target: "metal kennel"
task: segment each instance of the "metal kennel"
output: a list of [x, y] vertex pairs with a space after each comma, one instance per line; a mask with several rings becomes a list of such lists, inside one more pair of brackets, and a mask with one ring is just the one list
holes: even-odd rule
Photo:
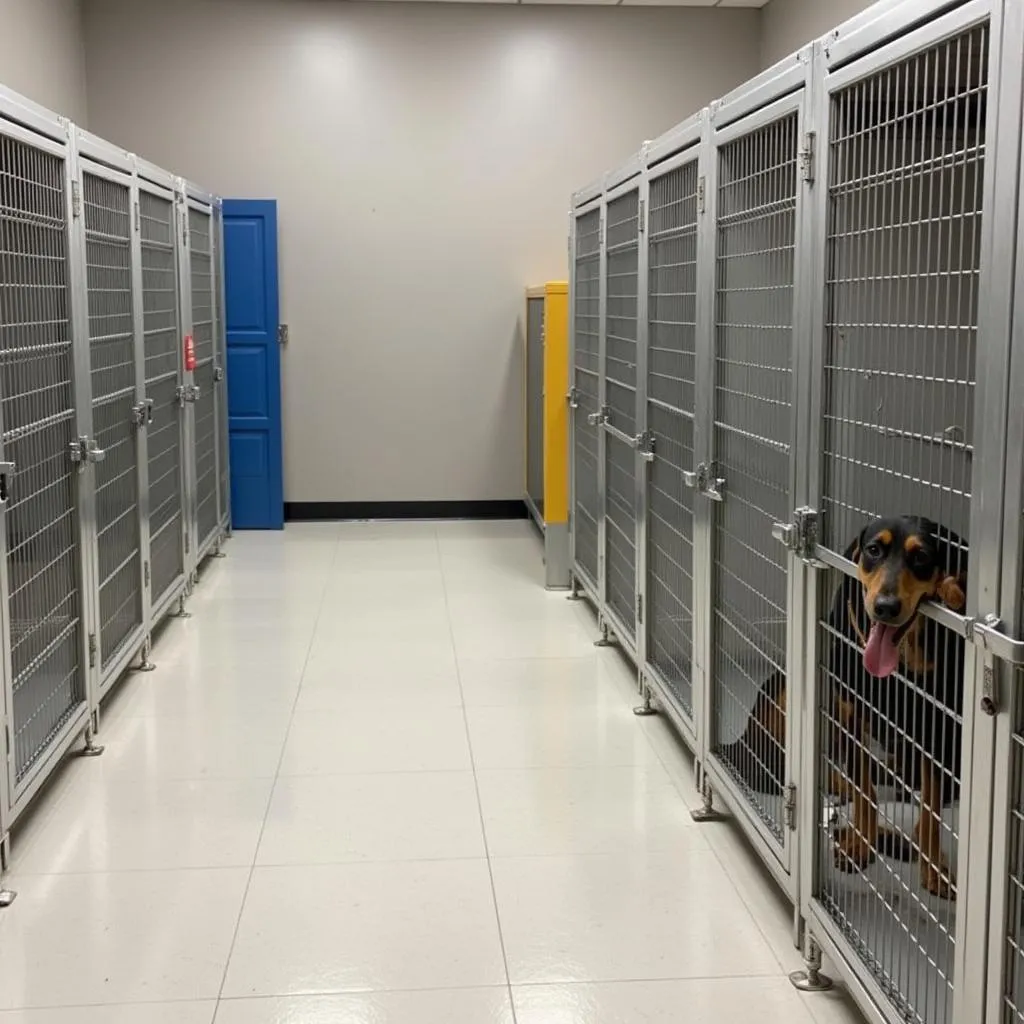
[[[580, 552], [598, 550], [598, 575], [589, 577], [599, 617], [631, 655], [628, 572], [636, 565], [638, 679], [647, 709], [665, 710], [695, 758], [705, 821], [724, 803], [795, 907], [795, 934], [805, 945], [808, 969], [793, 978], [801, 989], [819, 989], [824, 951], [872, 1022], [1020, 1024], [1024, 1019], [1024, 723], [1021, 694], [1024, 681], [1024, 403], [1024, 321], [1016, 285], [1024, 276], [1024, 224], [1020, 216], [1024, 6], [1015, 0], [885, 0], [642, 148], [638, 178], [614, 175], [574, 198], [574, 374], [584, 352], [600, 387], [587, 412], [596, 426], [596, 472], [580, 474], [580, 409], [574, 417], [573, 508], [603, 509], [587, 549], [574, 523], [574, 574], [586, 583]], [[863, 662], [868, 630], [838, 595], [844, 580], [857, 575], [855, 542], [872, 516], [914, 514], [934, 521], [942, 553], [940, 601], [925, 602], [884, 683], [872, 683]], [[631, 492], [628, 450], [631, 433], [640, 469]], [[638, 519], [636, 562], [627, 542], [631, 514]], [[587, 225], [598, 247], [580, 245]], [[617, 575], [599, 562], [617, 558]]]
[[74, 252], [73, 213], [80, 204], [71, 129], [63, 120], [10, 93], [0, 92], [0, 385], [0, 537], [5, 551], [1, 566], [6, 784], [0, 800], [5, 806], [4, 825], [8, 829], [59, 760], [88, 725], [89, 707], [87, 599], [88, 561], [81, 528], [83, 511], [79, 478], [85, 464], [72, 462], [72, 449], [87, 432], [88, 394], [75, 345], [77, 309], [74, 304]]
[[[219, 202], [17, 95], [0, 89], [0, 545], [0, 627], [3, 633], [0, 782], [0, 853], [7, 859], [9, 830], [64, 755], [84, 735], [86, 753], [102, 753], [93, 741], [103, 699], [133, 661], [148, 669], [151, 631], [194, 577], [199, 559], [221, 541], [229, 511], [224, 376], [223, 272]], [[184, 424], [183, 404], [202, 395], [195, 427]], [[195, 380], [184, 378], [185, 357], [197, 354]], [[186, 508], [185, 481], [195, 481], [195, 504]], [[186, 322], [197, 345], [181, 330]]]

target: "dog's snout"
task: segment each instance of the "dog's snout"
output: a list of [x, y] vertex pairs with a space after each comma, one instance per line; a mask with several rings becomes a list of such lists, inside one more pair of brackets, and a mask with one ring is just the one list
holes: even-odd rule
[[897, 620], [900, 616], [902, 609], [902, 603], [899, 597], [894, 595], [879, 595], [874, 602], [874, 615], [876, 619], [882, 622], [892, 622]]

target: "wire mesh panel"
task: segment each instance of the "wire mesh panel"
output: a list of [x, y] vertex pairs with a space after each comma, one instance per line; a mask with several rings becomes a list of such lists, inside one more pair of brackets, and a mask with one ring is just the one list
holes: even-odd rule
[[698, 169], [696, 159], [649, 182], [648, 354], [647, 359], [647, 428], [652, 434], [654, 457], [647, 476], [648, 503], [646, 614], [648, 666], [672, 692], [686, 716], [693, 716], [692, 671], [693, 619], [693, 492], [685, 486], [683, 473], [694, 469], [693, 453], [697, 259]]
[[22, 782], [84, 705], [86, 697], [85, 670], [82, 661], [82, 600], [75, 471], [68, 455], [75, 433], [65, 165], [63, 159], [3, 134], [0, 123], [0, 372], [4, 460], [15, 465], [8, 479], [8, 502], [4, 513], [7, 602], [13, 699], [13, 783]]
[[797, 198], [798, 116], [795, 112], [720, 147], [718, 168], [713, 463], [710, 478], [725, 480], [725, 499], [717, 508], [713, 526], [712, 716], [713, 750], [772, 836], [781, 844], [785, 833], [783, 791], [786, 781], [786, 735], [787, 554], [772, 542], [772, 524], [790, 517], [790, 483], [794, 267]]
[[[941, 598], [954, 612], [964, 612], [973, 443], [972, 432], [989, 32], [985, 23], [895, 63], [829, 95], [829, 151], [823, 430], [823, 533], [829, 547], [858, 562], [864, 582], [832, 580], [832, 589], [849, 597], [821, 610], [819, 660], [823, 696], [819, 707], [821, 808], [817, 866], [819, 899], [830, 919], [906, 1020], [942, 1024], [952, 1015], [956, 880], [965, 662], [964, 641], [918, 613], [922, 598]], [[932, 551], [941, 588], [919, 586], [921, 561]], [[883, 565], [900, 567], [893, 585]]]
[[144, 327], [145, 372], [147, 397], [153, 404], [149, 411], [148, 440], [151, 590], [154, 604], [158, 603], [183, 575], [182, 460], [182, 410], [178, 397], [180, 374], [180, 354], [174, 208], [171, 200], [141, 189], [139, 194], [143, 284], [142, 294]]
[[195, 415], [194, 438], [196, 465], [197, 521], [197, 533], [201, 545], [216, 531], [218, 524], [216, 457], [217, 429], [214, 368], [211, 361], [196, 368], [194, 379], [199, 389], [199, 395], [194, 404]]
[[531, 296], [527, 298], [526, 348], [527, 488], [527, 494], [542, 520], [544, 513], [544, 297]]
[[573, 422], [573, 486], [572, 527], [575, 569], [593, 589], [597, 589], [599, 554], [598, 525], [600, 514], [600, 500], [598, 492], [598, 428], [594, 423], [600, 411], [599, 370], [601, 211], [594, 209], [577, 217], [575, 227], [573, 337], [573, 386], [576, 394]]
[[[605, 400], [607, 423], [629, 438], [636, 436], [637, 408], [638, 269], [639, 253], [639, 191], [633, 190], [608, 203], [606, 238], [606, 317]], [[607, 605], [631, 637], [635, 634], [636, 600], [636, 451], [620, 437], [609, 432], [606, 442], [606, 479], [605, 596]]]
[[99, 596], [99, 645], [101, 666], [106, 667], [141, 624], [143, 611], [139, 515], [137, 428], [132, 416], [136, 398], [136, 379], [131, 260], [131, 193], [128, 186], [85, 172], [82, 185], [85, 228], [90, 365], [93, 412], [93, 433], [97, 447], [106, 453], [103, 461], [96, 464], [95, 503]]
[[188, 212], [189, 230], [189, 252], [193, 340], [195, 345], [196, 363], [193, 379], [199, 390], [194, 405], [194, 447], [197, 538], [201, 549], [217, 530], [219, 515], [217, 500], [218, 479], [217, 468], [217, 440], [218, 428], [215, 391], [214, 286], [211, 241], [211, 214], [191, 207]]
[[[1007, 874], [1003, 967], [1002, 1018], [1003, 1024], [1022, 1024], [1024, 1020], [1024, 702], [1016, 700], [1014, 729], [1011, 738], [1009, 773], [1010, 804], [1007, 825], [1008, 833], [1006, 845], [1007, 860], [1003, 869]], [[1017, 694], [1024, 693], [1024, 669], [1017, 668], [1013, 677], [1013, 684]]]

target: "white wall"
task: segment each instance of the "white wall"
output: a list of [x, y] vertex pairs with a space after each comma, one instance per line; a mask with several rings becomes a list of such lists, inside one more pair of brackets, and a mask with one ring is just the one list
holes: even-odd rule
[[87, 120], [85, 65], [79, 0], [0, 0], [0, 83], [83, 125]]
[[759, 58], [758, 11], [738, 10], [343, 3], [335, 0], [180, 0], [87, 0], [84, 12], [92, 130], [228, 196], [271, 197], [279, 199], [283, 321], [290, 323], [291, 343], [283, 355], [286, 500], [347, 500], [506, 499], [522, 494], [521, 354], [515, 338], [525, 284], [566, 276], [567, 201], [571, 191], [629, 156], [645, 137], [654, 136], [756, 72]]
[[870, 6], [875, 0], [771, 0], [761, 11], [761, 67], [769, 67], [806, 44], [824, 35], [830, 30]]

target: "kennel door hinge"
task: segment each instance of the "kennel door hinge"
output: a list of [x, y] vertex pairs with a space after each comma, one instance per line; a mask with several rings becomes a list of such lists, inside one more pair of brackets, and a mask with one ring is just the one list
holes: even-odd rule
[[89, 667], [91, 668], [95, 667], [97, 652], [97, 640], [95, 632], [88, 635], [88, 655]]
[[81, 216], [82, 199], [81, 196], [81, 184], [77, 179], [72, 181], [71, 187], [72, 209], [72, 215], [75, 220]]
[[136, 233], [139, 233], [141, 229], [141, 222], [140, 205], [138, 200], [136, 200], [133, 205], [134, 217], [134, 229]]
[[88, 463], [99, 463], [104, 461], [106, 457], [106, 450], [99, 448], [96, 440], [83, 436], [69, 443], [69, 459], [81, 469]]
[[791, 831], [796, 831], [797, 809], [797, 786], [793, 783], [789, 783], [786, 788], [784, 808], [784, 824], [787, 829]]
[[144, 400], [134, 404], [131, 408], [131, 423], [136, 426], [141, 426], [145, 424], [147, 420], [147, 402]]
[[816, 564], [814, 557], [819, 535], [819, 516], [817, 511], [808, 507], [802, 507], [795, 510], [793, 521], [789, 523], [772, 523], [772, 536], [807, 564]]
[[224, 368], [218, 365], [215, 365], [213, 371], [213, 378], [215, 382], [223, 382], [225, 375]]
[[804, 135], [803, 144], [799, 152], [799, 164], [801, 180], [808, 183], [813, 183], [815, 174], [815, 152], [816, 132], [808, 132]]
[[17, 465], [12, 461], [0, 462], [0, 506], [5, 505], [9, 499], [10, 478], [14, 473]]
[[143, 562], [144, 585], [148, 587], [150, 583], [151, 578], [150, 569], [150, 564], [148, 560]]
[[574, 410], [579, 408], [579, 396], [578, 389], [574, 386], [569, 389], [566, 398], [570, 409]]
[[639, 234], [644, 234], [646, 231], [646, 219], [645, 215], [646, 211], [646, 201], [641, 199], [639, 202], [638, 217], [638, 230]]
[[184, 550], [186, 554], [190, 553], [190, 549], [191, 545], [190, 540], [190, 534], [187, 528], [184, 532]]
[[637, 624], [643, 624], [644, 618], [644, 599], [643, 594], [637, 594]]
[[696, 195], [697, 201], [697, 210], [698, 214], [704, 214], [706, 209], [706, 177], [700, 176], [697, 183], [697, 191]]

